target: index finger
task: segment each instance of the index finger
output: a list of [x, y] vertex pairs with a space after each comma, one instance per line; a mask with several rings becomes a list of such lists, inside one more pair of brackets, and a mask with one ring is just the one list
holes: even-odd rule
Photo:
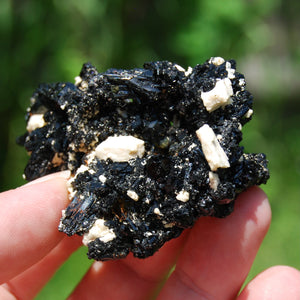
[[0, 195], [0, 228], [1, 232], [0, 239], [0, 262], [1, 268], [0, 279], [0, 283], [4, 282], [8, 280], [29, 267], [45, 256], [63, 238], [63, 234], [59, 233], [57, 228], [61, 215], [61, 211], [67, 204], [67, 194], [66, 179], [62, 178], [64, 174], [55, 176], [41, 182], [32, 183], [16, 189], [5, 192]]

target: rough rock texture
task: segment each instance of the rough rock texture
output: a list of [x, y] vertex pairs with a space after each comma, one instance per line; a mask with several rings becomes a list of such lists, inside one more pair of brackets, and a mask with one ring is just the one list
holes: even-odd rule
[[239, 144], [242, 139], [242, 126], [252, 118], [252, 96], [245, 88], [244, 76], [236, 71], [236, 64], [234, 60], [226, 61], [218, 56], [185, 71], [180, 65], [164, 61], [145, 63], [143, 69], [124, 70], [112, 69], [100, 74], [90, 63], [84, 65], [79, 76], [75, 78], [75, 84], [69, 83], [43, 84], [33, 94], [27, 116], [27, 133], [17, 140], [31, 154], [24, 173], [28, 181], [56, 171], [70, 169], [72, 174], [69, 183], [70, 204], [63, 213], [59, 229], [69, 235], [83, 235], [83, 243], [88, 246], [88, 257], [98, 260], [123, 258], [130, 252], [141, 258], [150, 256], [167, 241], [178, 236], [186, 227], [191, 227], [200, 216], [225, 217], [232, 212], [237, 195], [250, 186], [265, 183], [269, 176], [265, 154], [246, 154]]

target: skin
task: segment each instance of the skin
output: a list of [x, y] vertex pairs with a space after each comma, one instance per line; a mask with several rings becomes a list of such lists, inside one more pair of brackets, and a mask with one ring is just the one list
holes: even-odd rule
[[[267, 197], [259, 187], [252, 187], [238, 197], [234, 211], [229, 217], [222, 219], [206, 217], [200, 218], [193, 228], [187, 230], [178, 238], [166, 243], [162, 249], [153, 256], [143, 260], [137, 259], [131, 256], [119, 261], [95, 262], [68, 299], [109, 299], [172, 299], [202, 299], [230, 299], [247, 300], [258, 299], [267, 300], [288, 299], [293, 300], [300, 299], [300, 271], [286, 266], [276, 266], [266, 270], [255, 278], [240, 292], [260, 245], [269, 227], [271, 219], [271, 211]], [[16, 189], [0, 194], [0, 226], [1, 230], [0, 243], [0, 299], [32, 299], [43, 287], [59, 267], [81, 244], [81, 237], [67, 237], [56, 230], [62, 211], [68, 204], [66, 182], [69, 173], [63, 172], [42, 178]], [[176, 263], [176, 267], [166, 281], [166, 276]]]

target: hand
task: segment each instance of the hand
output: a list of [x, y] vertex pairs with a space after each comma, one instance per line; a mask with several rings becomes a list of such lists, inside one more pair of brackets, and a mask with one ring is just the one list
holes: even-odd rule
[[[253, 187], [241, 195], [237, 200], [234, 213], [224, 219], [206, 217], [200, 218], [193, 228], [185, 231], [180, 237], [169, 242], [152, 257], [142, 260], [129, 256], [125, 259], [117, 261], [95, 262], [70, 297], [70, 299], [129, 299], [173, 299], [236, 299], [240, 300], [263, 299], [300, 299], [300, 272], [290, 267], [278, 266], [266, 270], [253, 279], [237, 297], [240, 289], [250, 269], [259, 247], [268, 229], [271, 218], [270, 206], [264, 193], [258, 187]], [[0, 242], [1, 247], [0, 256], [0, 299], [32, 299], [51, 277], [57, 269], [81, 243], [81, 237], [67, 237], [56, 229], [62, 212], [67, 205], [66, 173], [64, 172], [41, 178], [17, 189], [2, 193], [0, 197], [0, 227], [1, 231]], [[176, 262], [176, 268], [166, 281], [166, 276]]]

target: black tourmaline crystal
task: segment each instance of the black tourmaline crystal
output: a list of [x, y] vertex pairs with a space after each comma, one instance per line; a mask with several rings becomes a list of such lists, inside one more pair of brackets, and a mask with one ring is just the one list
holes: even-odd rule
[[236, 71], [235, 61], [215, 57], [202, 64], [186, 70], [176, 64], [165, 61], [146, 63], [143, 69], [123, 70], [112, 68], [101, 74], [91, 64], [85, 64], [74, 83], [41, 84], [33, 95], [27, 115], [27, 133], [17, 140], [31, 155], [24, 172], [27, 180], [32, 180], [47, 174], [66, 169], [70, 170], [69, 189], [70, 204], [62, 214], [59, 230], [69, 235], [83, 235], [83, 243], [88, 246], [88, 257], [98, 260], [118, 259], [127, 256], [130, 251], [135, 257], [144, 258], [150, 256], [167, 241], [178, 236], [186, 228], [191, 227], [200, 216], [225, 217], [231, 213], [237, 196], [250, 186], [265, 183], [269, 176], [265, 154], [246, 154], [239, 144], [242, 139], [242, 126], [252, 118], [252, 96], [245, 88], [244, 76]]

